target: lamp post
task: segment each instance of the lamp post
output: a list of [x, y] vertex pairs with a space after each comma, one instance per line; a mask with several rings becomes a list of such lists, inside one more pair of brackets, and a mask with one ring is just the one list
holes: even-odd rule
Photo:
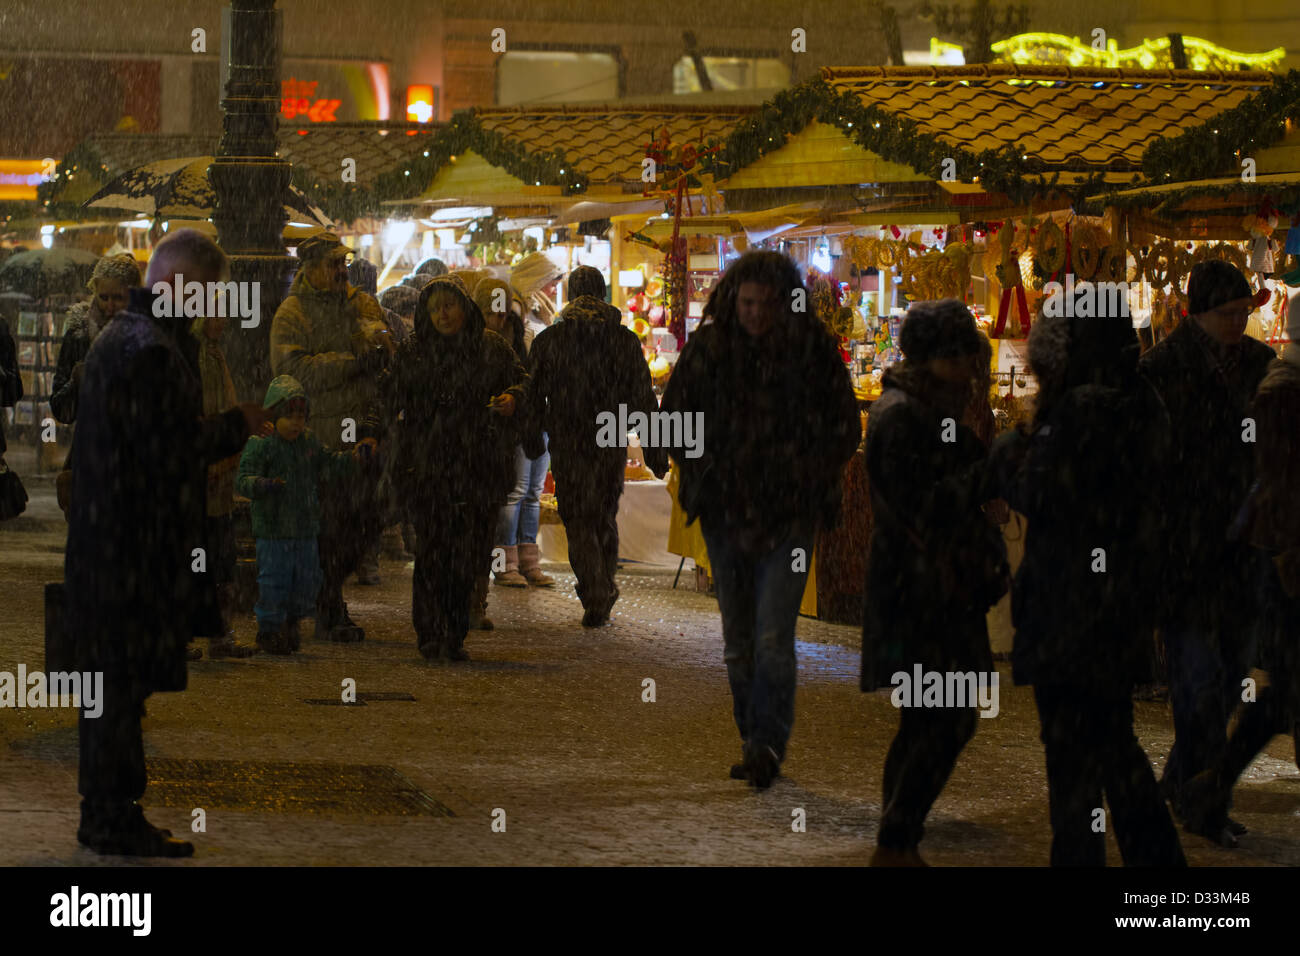
[[232, 0], [230, 8], [229, 76], [222, 101], [222, 134], [216, 158], [206, 173], [217, 197], [213, 217], [220, 245], [230, 259], [232, 281], [259, 283], [260, 313], [258, 325], [244, 329], [239, 321], [227, 325], [224, 345], [238, 394], [242, 401], [260, 400], [270, 378], [269, 337], [272, 317], [285, 296], [295, 260], [287, 256], [282, 236], [287, 219], [284, 208], [291, 174], [291, 163], [276, 157], [278, 116], [280, 110], [279, 41], [274, 0]]

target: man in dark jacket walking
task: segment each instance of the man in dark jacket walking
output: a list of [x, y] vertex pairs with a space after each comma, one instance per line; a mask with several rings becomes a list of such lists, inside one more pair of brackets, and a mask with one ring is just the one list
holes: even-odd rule
[[514, 449], [529, 421], [524, 394], [525, 371], [508, 343], [489, 329], [458, 277], [441, 276], [423, 286], [412, 339], [402, 346], [379, 380], [376, 397], [364, 422], [362, 447], [367, 455], [395, 422], [400, 430], [392, 476], [416, 528], [416, 554], [413, 581], [413, 621], [421, 655], [430, 660], [463, 661], [470, 659], [463, 646], [469, 627], [472, 595], [477, 574], [488, 565], [496, 516], [514, 482]]
[[161, 317], [151, 290], [157, 282], [172, 284], [178, 275], [204, 284], [225, 278], [226, 258], [211, 240], [192, 230], [181, 230], [159, 244], [149, 267], [145, 289], [134, 290], [128, 308], [101, 332], [87, 356], [81, 385], [74, 481], [77, 489], [70, 511], [65, 568], [69, 632], [76, 637], [77, 670], [104, 672], [103, 712], [98, 718], [80, 717], [80, 791], [83, 798], [78, 840], [101, 854], [188, 856], [194, 847], [148, 824], [136, 802], [147, 785], [141, 726], [144, 701], [152, 693], [186, 688], [186, 644], [194, 635], [222, 637], [216, 586], [204, 536], [208, 466], [239, 452], [248, 434], [261, 430], [262, 410], [252, 403], [204, 418], [196, 339], [188, 332], [192, 317]]
[[1290, 299], [1288, 332], [1291, 341], [1282, 358], [1273, 361], [1259, 387], [1249, 414], [1258, 426], [1255, 457], [1257, 484], [1247, 516], [1249, 543], [1269, 558], [1269, 566], [1259, 582], [1260, 600], [1266, 615], [1258, 663], [1269, 673], [1269, 683], [1240, 705], [1239, 718], [1216, 764], [1187, 782], [1183, 809], [1189, 827], [1197, 832], [1220, 833], [1228, 826], [1232, 790], [1237, 780], [1276, 733], [1291, 733], [1295, 739], [1297, 761], [1300, 765], [1300, 496], [1300, 349], [1300, 295]]
[[689, 523], [699, 518], [715, 576], [735, 720], [743, 743], [743, 763], [732, 768], [732, 776], [765, 790], [779, 773], [793, 725], [796, 676], [794, 630], [818, 529], [834, 527], [839, 517], [843, 469], [860, 443], [861, 429], [855, 396], [834, 340], [816, 318], [795, 265], [777, 252], [747, 253], [727, 270], [710, 297], [705, 324], [691, 336], [671, 376], [663, 410], [703, 420], [702, 446], [669, 449], [681, 475], [679, 498]]
[[[584, 608], [583, 626], [596, 627], [606, 624], [619, 594], [615, 581], [618, 553], [617, 514], [627, 459], [625, 435], [613, 443], [601, 441], [601, 416], [626, 419], [640, 411], [650, 423], [659, 408], [636, 333], [622, 326], [620, 312], [603, 301], [604, 281], [595, 269], [581, 266], [570, 280], [570, 290], [580, 293], [560, 314], [561, 321], [537, 334], [530, 353], [529, 403], [542, 417], [542, 430], [548, 434], [558, 509], [567, 534], [570, 563], [577, 579], [576, 590]], [[649, 435], [641, 435], [647, 464], [658, 477], [667, 472], [666, 450], [653, 446]], [[524, 447], [531, 458], [542, 449]]]
[[914, 303], [905, 319], [899, 341], [906, 360], [885, 373], [883, 394], [870, 411], [866, 442], [866, 465], [870, 481], [873, 519], [863, 632], [862, 691], [869, 692], [893, 683], [901, 721], [884, 766], [883, 811], [873, 865], [924, 865], [918, 853], [926, 818], [977, 725], [975, 700], [943, 700], [923, 706], [919, 689], [905, 695], [903, 679], [914, 675], [968, 675], [988, 686], [996, 680], [985, 621], [986, 610], [999, 598], [1000, 534], [980, 506], [994, 497], [984, 443], [960, 421], [976, 387], [987, 387], [987, 349], [968, 309], [958, 300]]
[[[1160, 394], [1170, 414], [1174, 444], [1171, 479], [1166, 490], [1166, 513], [1171, 520], [1164, 536], [1167, 579], [1162, 626], [1168, 655], [1175, 738], [1161, 784], [1180, 816], [1183, 784], [1216, 764], [1225, 746], [1228, 720], [1241, 694], [1241, 681], [1252, 665], [1261, 621], [1256, 584], [1264, 572], [1260, 555], [1243, 540], [1229, 540], [1229, 530], [1253, 482], [1255, 437], [1248, 421], [1249, 405], [1274, 355], [1269, 347], [1244, 335], [1246, 321], [1258, 303], [1242, 273], [1224, 260], [1208, 260], [1194, 266], [1188, 282], [1189, 315], [1166, 338], [1141, 357], [1141, 368]], [[1245, 829], [1229, 820], [1226, 830], [1202, 834], [1227, 846]]]
[[1157, 395], [1137, 371], [1139, 343], [1127, 314], [1073, 318], [1041, 316], [1030, 333], [1030, 360], [1041, 384], [1059, 379], [1059, 388], [1040, 391], [1031, 435], [1008, 431], [993, 450], [994, 464], [1009, 463], [1003, 496], [1028, 519], [1025, 553], [1013, 586], [1014, 649], [1013, 670], [1016, 683], [1034, 685], [1046, 758], [1053, 835], [1052, 866], [1105, 865], [1105, 821], [1095, 817], [1104, 793], [1126, 866], [1185, 866], [1177, 834], [1149, 761], [1133, 731], [1132, 688], [1145, 677], [1146, 658], [1157, 616], [1150, 597], [1158, 586], [1158, 565], [1151, 558], [1161, 550], [1159, 501], [1170, 447], [1169, 420]]

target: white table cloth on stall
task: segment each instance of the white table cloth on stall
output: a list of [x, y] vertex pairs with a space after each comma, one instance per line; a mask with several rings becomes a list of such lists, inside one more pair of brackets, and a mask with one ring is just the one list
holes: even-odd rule
[[[667, 540], [672, 508], [672, 500], [665, 481], [660, 480], [626, 481], [617, 516], [620, 561], [676, 568], [681, 558], [667, 551]], [[540, 527], [539, 543], [543, 560], [565, 562], [568, 558], [567, 536], [562, 524], [547, 524]]]

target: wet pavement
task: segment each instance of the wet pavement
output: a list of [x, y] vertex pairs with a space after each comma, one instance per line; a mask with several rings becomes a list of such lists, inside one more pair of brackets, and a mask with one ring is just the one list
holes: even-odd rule
[[[470, 633], [468, 665], [429, 665], [417, 655], [409, 619], [410, 565], [383, 561], [381, 586], [346, 588], [352, 614], [369, 635], [361, 645], [335, 645], [306, 639], [298, 656], [191, 663], [189, 691], [150, 697], [144, 735], [154, 781], [143, 800], [152, 821], [195, 840], [196, 857], [157, 865], [705, 864], [864, 865], [872, 853], [880, 811], [881, 768], [898, 719], [887, 693], [859, 694], [856, 629], [799, 620], [797, 720], [783, 777], [763, 794], [727, 777], [738, 756], [715, 599], [672, 583], [672, 570], [626, 568], [612, 627], [586, 630], [567, 566], [546, 566], [559, 582], [555, 590], [492, 588], [488, 605], [496, 630]], [[1045, 770], [1032, 694], [1013, 685], [1003, 663], [1000, 714], [983, 721], [930, 817], [922, 855], [937, 865], [1045, 865], [1049, 846]], [[121, 864], [77, 846], [76, 713], [69, 709], [0, 709], [0, 865]], [[0, 529], [0, 671], [43, 667], [42, 584], [62, 578], [62, 522], [45, 482], [35, 480], [30, 514]], [[1300, 865], [1300, 782], [1290, 738], [1276, 737], [1238, 786], [1235, 815], [1252, 830], [1233, 851], [1184, 834], [1186, 855], [1193, 865]], [[1173, 739], [1167, 704], [1135, 704], [1140, 740], [1159, 764]], [[360, 706], [341, 701], [347, 679], [354, 681]], [[253, 640], [252, 614], [239, 620], [239, 638]], [[205, 832], [190, 833], [195, 809], [203, 809]], [[1120, 862], [1112, 836], [1107, 860]]]

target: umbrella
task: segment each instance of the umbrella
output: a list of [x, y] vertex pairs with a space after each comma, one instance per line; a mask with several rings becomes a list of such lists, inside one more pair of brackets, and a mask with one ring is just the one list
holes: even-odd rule
[[0, 266], [0, 287], [21, 292], [39, 299], [55, 294], [84, 292], [99, 256], [87, 251], [75, 248], [30, 249], [12, 256]]
[[[83, 204], [87, 208], [122, 210], [145, 214], [159, 220], [206, 220], [211, 218], [216, 202], [215, 192], [207, 179], [206, 170], [215, 161], [212, 156], [162, 160], [136, 167], [108, 183]], [[327, 227], [333, 226], [331, 220], [300, 191], [290, 185], [284, 210], [291, 220]]]

